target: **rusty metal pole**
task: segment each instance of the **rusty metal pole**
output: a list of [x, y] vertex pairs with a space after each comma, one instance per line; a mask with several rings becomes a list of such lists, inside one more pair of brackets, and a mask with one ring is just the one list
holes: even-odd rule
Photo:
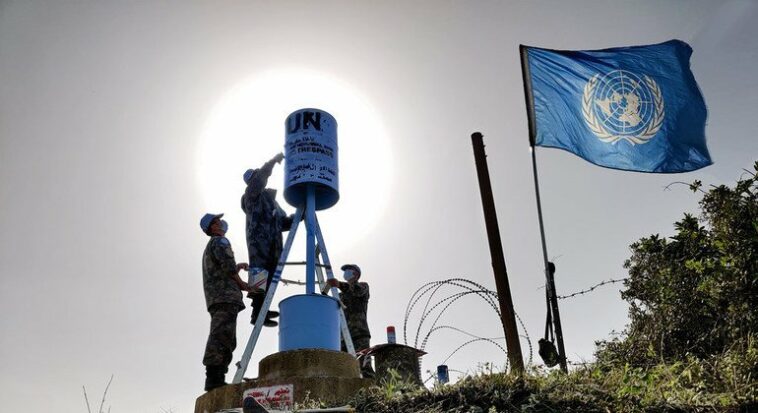
[[471, 135], [479, 185], [483, 206], [486, 228], [500, 309], [502, 315], [501, 319], [505, 335], [511, 371], [520, 374], [524, 372], [524, 365], [508, 279], [503, 250], [491, 187], [483, 141], [483, 134], [476, 132]]

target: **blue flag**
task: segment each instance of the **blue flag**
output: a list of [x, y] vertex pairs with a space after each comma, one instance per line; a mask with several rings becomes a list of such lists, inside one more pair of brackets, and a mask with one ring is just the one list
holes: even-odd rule
[[677, 39], [660, 44], [589, 51], [563, 51], [521, 46], [531, 140], [532, 145], [564, 149], [594, 164], [610, 168], [642, 172], [671, 173], [692, 171], [712, 164], [705, 140], [706, 106], [689, 66], [692, 49], [688, 44]]

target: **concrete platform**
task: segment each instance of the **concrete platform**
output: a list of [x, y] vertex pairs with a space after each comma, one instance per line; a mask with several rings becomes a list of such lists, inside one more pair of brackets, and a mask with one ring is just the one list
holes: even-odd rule
[[373, 380], [361, 378], [359, 365], [355, 358], [346, 353], [319, 349], [304, 349], [277, 353], [268, 356], [259, 362], [259, 377], [255, 379], [246, 379], [242, 383], [223, 386], [206, 393], [196, 399], [195, 413], [214, 413], [222, 409], [242, 408], [242, 396], [246, 389], [278, 385], [292, 385], [294, 402], [299, 403], [307, 398], [311, 400], [319, 400], [330, 406], [344, 405], [362, 388], [372, 385]]

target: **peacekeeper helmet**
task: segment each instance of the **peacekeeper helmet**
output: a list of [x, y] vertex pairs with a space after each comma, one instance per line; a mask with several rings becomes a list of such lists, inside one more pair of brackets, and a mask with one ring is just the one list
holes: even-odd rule
[[207, 213], [201, 218], [200, 222], [200, 226], [203, 231], [207, 235], [209, 235], [208, 232], [209, 229], [214, 220], [223, 217], [224, 213], [218, 214], [213, 214]]
[[258, 171], [258, 169], [248, 169], [243, 175], [243, 179], [245, 183], [249, 185], [252, 178]]
[[358, 266], [354, 264], [346, 264], [342, 266], [341, 269], [342, 270], [344, 271], [348, 269], [352, 269], [354, 271], [359, 275], [361, 274], [361, 270], [360, 270], [359, 266]]
[[[353, 276], [359, 277], [361, 274], [361, 272], [360, 267], [354, 264], [346, 264], [341, 267], [342, 272], [343, 271], [347, 271], [352, 272]], [[353, 278], [354, 277], [348, 277], [346, 273], [345, 279], [349, 281], [349, 280]]]

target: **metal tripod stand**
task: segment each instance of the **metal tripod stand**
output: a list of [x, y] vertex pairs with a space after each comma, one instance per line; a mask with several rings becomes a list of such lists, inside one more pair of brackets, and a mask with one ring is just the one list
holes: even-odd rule
[[[298, 207], [276, 268], [262, 307], [255, 322], [253, 330], [247, 342], [242, 358], [237, 364], [237, 369], [232, 383], [240, 383], [247, 368], [256, 344], [261, 333], [266, 315], [273, 301], [288, 256], [300, 223], [305, 215], [305, 222], [307, 233], [306, 256], [306, 294], [315, 294], [315, 278], [318, 277], [319, 291], [323, 291], [325, 286], [322, 269], [326, 269], [327, 280], [334, 278], [332, 269], [318, 220], [316, 216], [314, 203], [315, 195], [312, 188], [308, 188], [308, 196], [306, 207]], [[340, 302], [340, 325], [342, 338], [349, 353], [355, 357], [355, 351], [352, 339], [349, 332], [342, 304]], [[339, 289], [333, 286], [330, 290], [333, 297], [339, 300]], [[323, 257], [322, 265], [319, 255]]]

